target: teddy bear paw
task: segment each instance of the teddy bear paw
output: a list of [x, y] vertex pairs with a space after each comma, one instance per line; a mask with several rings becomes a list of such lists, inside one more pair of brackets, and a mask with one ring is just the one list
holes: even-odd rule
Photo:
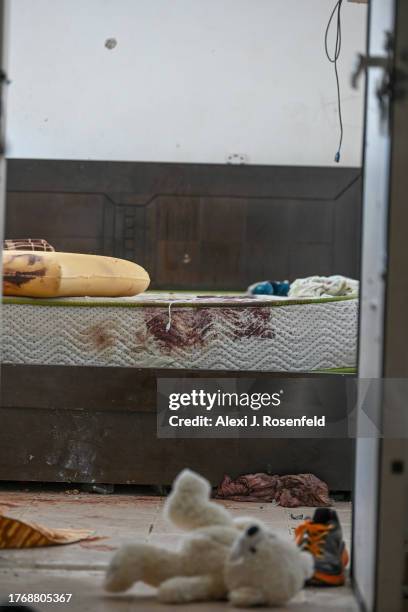
[[176, 578], [168, 580], [161, 584], [158, 590], [158, 598], [160, 602], [168, 604], [181, 604], [190, 601], [190, 596], [188, 591], [182, 581]]
[[264, 598], [261, 591], [258, 590], [251, 587], [241, 587], [243, 588], [236, 589], [230, 592], [229, 599], [232, 605], [236, 607], [248, 607], [257, 606], [261, 605], [265, 603]]

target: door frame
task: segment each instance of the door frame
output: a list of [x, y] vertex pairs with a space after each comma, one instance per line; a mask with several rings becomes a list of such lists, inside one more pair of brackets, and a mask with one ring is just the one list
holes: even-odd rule
[[[383, 68], [374, 65], [367, 70], [363, 197], [362, 256], [359, 343], [359, 379], [408, 378], [408, 323], [405, 319], [408, 308], [408, 280], [404, 266], [408, 260], [408, 244], [405, 230], [408, 225], [408, 214], [404, 189], [407, 183], [406, 161], [408, 157], [408, 81], [397, 84], [400, 93], [391, 101], [388, 97], [389, 113], [384, 121], [377, 96], [378, 85], [383, 76]], [[406, 527], [407, 495], [407, 439], [375, 437], [357, 437], [353, 521], [353, 548], [352, 571], [354, 587], [363, 608], [369, 612], [399, 612], [403, 608], [404, 531]], [[385, 30], [389, 31], [394, 39], [393, 68], [408, 69], [408, 3], [404, 0], [370, 0], [367, 56], [387, 56], [384, 50]], [[377, 396], [376, 415], [386, 430], [396, 406], [382, 387]], [[361, 411], [359, 415], [360, 435], [366, 427], [365, 415]]]

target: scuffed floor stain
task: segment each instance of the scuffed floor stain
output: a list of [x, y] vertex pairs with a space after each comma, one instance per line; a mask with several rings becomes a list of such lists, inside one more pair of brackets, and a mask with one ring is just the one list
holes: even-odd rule
[[80, 544], [83, 548], [90, 549], [103, 552], [110, 551], [114, 551], [118, 550], [118, 547], [116, 547], [105, 545], [87, 545], [86, 542], [81, 542]]
[[[42, 493], [39, 495], [34, 492], [23, 493], [19, 491], [15, 494], [18, 498], [18, 502], [0, 500], [0, 507], [13, 508], [20, 509], [28, 506], [34, 501], [36, 505], [87, 505], [104, 506], [110, 503], [117, 507], [125, 508], [128, 507], [132, 508], [135, 502], [133, 498], [119, 494], [110, 496], [108, 502], [106, 496], [79, 492], [79, 494], [74, 496], [68, 495], [63, 491], [50, 495]], [[150, 506], [155, 509], [160, 498], [137, 495], [137, 501], [143, 503], [144, 506]], [[97, 514], [92, 518], [99, 518]]]
[[106, 544], [97, 544], [94, 542], [99, 542], [102, 540], [110, 539], [106, 536], [94, 536], [81, 541], [79, 544], [82, 547], [88, 549], [105, 552], [114, 551], [118, 549], [118, 546], [113, 546]]
[[6, 508], [18, 508], [22, 506], [22, 504], [20, 503], [16, 503], [0, 501], [0, 514], [1, 512], [3, 507]]

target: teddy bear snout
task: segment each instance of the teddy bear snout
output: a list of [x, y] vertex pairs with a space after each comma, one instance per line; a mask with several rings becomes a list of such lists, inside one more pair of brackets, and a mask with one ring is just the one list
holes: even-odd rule
[[246, 534], [251, 537], [255, 536], [259, 531], [260, 529], [258, 525], [251, 525], [247, 530]]

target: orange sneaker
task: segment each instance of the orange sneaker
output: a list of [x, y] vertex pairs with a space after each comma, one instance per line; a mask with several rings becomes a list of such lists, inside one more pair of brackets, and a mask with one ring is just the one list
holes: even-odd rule
[[344, 584], [345, 580], [345, 569], [349, 561], [349, 556], [343, 539], [342, 530], [336, 511], [329, 508], [317, 508], [312, 519], [308, 519], [297, 527], [295, 531], [295, 536], [296, 544], [303, 550], [310, 552], [313, 556], [315, 560], [315, 572], [312, 578], [306, 582], [309, 585], [317, 585], [340, 586]]

